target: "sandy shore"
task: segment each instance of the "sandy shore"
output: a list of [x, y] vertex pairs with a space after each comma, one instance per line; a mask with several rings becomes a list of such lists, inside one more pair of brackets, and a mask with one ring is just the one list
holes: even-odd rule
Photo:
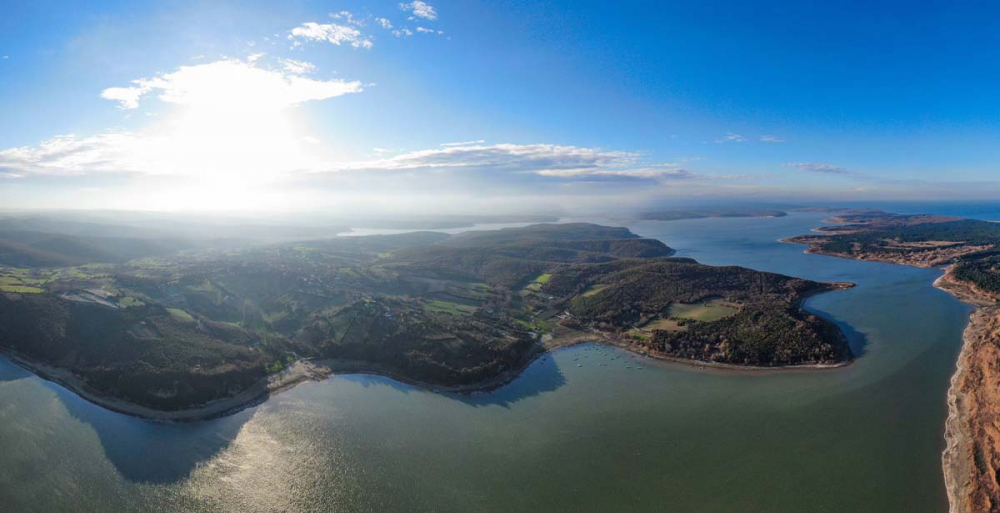
[[[949, 265], [933, 285], [975, 308], [963, 333], [963, 343], [947, 395], [948, 415], [944, 431], [945, 449], [942, 454], [942, 468], [949, 504], [949, 513], [977, 513], [983, 511], [1000, 511], [1000, 483], [997, 478], [1000, 467], [1000, 396], [996, 385], [1000, 380], [1000, 306], [993, 296], [969, 284], [958, 281], [952, 275], [953, 266]], [[865, 261], [875, 261], [920, 267], [936, 267], [939, 262], [883, 258], [857, 258], [847, 255], [823, 252], [797, 236], [778, 240], [782, 242], [809, 245], [804, 252]]]
[[949, 415], [946, 422], [945, 435], [946, 447], [942, 454], [942, 464], [951, 513], [963, 513], [983, 511], [996, 511], [1000, 506], [1000, 486], [995, 478], [1000, 456], [1000, 434], [996, 427], [996, 419], [1000, 411], [1000, 398], [995, 390], [1000, 377], [1000, 349], [997, 344], [1000, 325], [1000, 307], [991, 296], [973, 287], [955, 280], [949, 268], [933, 285], [976, 307], [963, 334], [963, 345], [949, 389], [947, 399]]

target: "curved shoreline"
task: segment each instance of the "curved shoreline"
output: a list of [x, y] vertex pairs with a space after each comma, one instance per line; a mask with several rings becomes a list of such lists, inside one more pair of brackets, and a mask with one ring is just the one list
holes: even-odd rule
[[[557, 350], [588, 342], [609, 345], [633, 354], [659, 361], [679, 364], [694, 368], [729, 371], [762, 372], [783, 372], [799, 370], [829, 370], [843, 368], [854, 362], [854, 357], [835, 363], [808, 363], [774, 366], [739, 365], [681, 358], [638, 350], [634, 346], [599, 332], [581, 332], [546, 346], [537, 343], [536, 349], [527, 354], [520, 364], [490, 379], [475, 384], [447, 386], [411, 379], [373, 363], [360, 361], [332, 359], [298, 360], [280, 372], [266, 377], [235, 396], [215, 400], [197, 407], [180, 410], [161, 410], [129, 402], [97, 391], [70, 371], [37, 361], [7, 349], [0, 349], [0, 354], [41, 379], [55, 383], [91, 403], [114, 412], [155, 422], [182, 423], [205, 421], [228, 416], [261, 404], [273, 395], [308, 381], [319, 381], [338, 374], [366, 374], [382, 376], [406, 384], [438, 392], [461, 393], [488, 392], [509, 384], [537, 359]], [[812, 295], [854, 287], [854, 283], [833, 283], [834, 288], [806, 293], [795, 303], [798, 307]]]
[[[949, 513], [965, 513], [972, 510], [972, 493], [984, 491], [974, 489], [974, 469], [977, 446], [977, 441], [972, 432], [971, 403], [981, 407], [977, 400], [966, 388], [972, 362], [977, 356], [974, 346], [989, 334], [991, 321], [1000, 317], [1000, 309], [995, 298], [972, 285], [960, 282], [951, 274], [955, 265], [948, 265], [932, 285], [936, 288], [948, 293], [960, 301], [973, 307], [968, 323], [963, 331], [963, 343], [955, 365], [955, 372], [951, 377], [946, 398], [948, 413], [945, 423], [944, 435], [945, 448], [942, 452], [942, 472], [949, 504]], [[809, 242], [796, 237], [780, 238], [779, 242], [806, 245], [805, 253], [864, 261], [887, 263], [925, 268], [940, 267], [933, 262], [917, 262], [900, 259], [856, 258], [846, 255], [821, 251]]]

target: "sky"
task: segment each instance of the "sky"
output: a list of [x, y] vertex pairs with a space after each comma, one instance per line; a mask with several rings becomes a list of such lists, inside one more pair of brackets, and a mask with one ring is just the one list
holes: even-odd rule
[[942, 2], [671, 2], [414, 0], [400, 1], [0, 2], [0, 209], [122, 209], [177, 211], [465, 212], [658, 208], [700, 201], [835, 201], [995, 199], [1000, 191], [1000, 2], [965, 0]]

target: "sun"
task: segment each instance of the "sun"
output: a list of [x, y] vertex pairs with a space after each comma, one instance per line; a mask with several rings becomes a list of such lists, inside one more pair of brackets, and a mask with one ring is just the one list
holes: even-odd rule
[[300, 104], [360, 91], [361, 83], [338, 80], [320, 81], [282, 70], [263, 68], [255, 58], [250, 60], [228, 59], [202, 65], [182, 67], [172, 73], [134, 81], [135, 86], [107, 89], [102, 96], [119, 101], [123, 108], [134, 109], [147, 102], [162, 108], [163, 116], [157, 115], [137, 136], [132, 138], [120, 157], [126, 166], [145, 176], [173, 177], [173, 182], [158, 180], [158, 190], [146, 191], [144, 201], [205, 209], [257, 206], [272, 188], [291, 173], [320, 170], [328, 162], [297, 111]]

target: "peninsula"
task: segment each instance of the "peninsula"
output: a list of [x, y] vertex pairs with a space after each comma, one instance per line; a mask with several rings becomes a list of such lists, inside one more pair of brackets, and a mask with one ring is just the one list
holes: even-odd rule
[[529, 362], [546, 351], [585, 340], [610, 343], [645, 355], [707, 365], [773, 368], [789, 366], [835, 366], [851, 361], [851, 349], [836, 325], [800, 307], [807, 295], [849, 287], [843, 283], [821, 283], [737, 267], [714, 267], [672, 256], [673, 250], [657, 240], [638, 237], [627, 229], [579, 223], [551, 224], [449, 235], [435, 232], [329, 238], [296, 242], [244, 246], [188, 241], [165, 241], [10, 232], [0, 259], [0, 325], [0, 350], [18, 363], [110, 409], [147, 418], [176, 421], [199, 420], [233, 413], [295, 383], [339, 372], [371, 372], [438, 389], [469, 390], [496, 387], [515, 377]]

